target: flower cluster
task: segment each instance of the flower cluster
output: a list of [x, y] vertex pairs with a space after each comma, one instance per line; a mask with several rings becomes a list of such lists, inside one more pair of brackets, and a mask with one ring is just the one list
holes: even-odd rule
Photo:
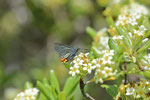
[[131, 4], [122, 8], [121, 13], [118, 18], [118, 21], [116, 23], [117, 26], [122, 25], [123, 26], [128, 25], [128, 24], [133, 26], [138, 25], [138, 21], [142, 16], [143, 15], [148, 15], [148, 10], [145, 6], [135, 3], [131, 3]]
[[127, 29], [124, 30], [128, 30], [128, 33], [129, 37], [127, 38], [131, 38], [134, 41], [131, 41], [135, 43], [138, 42], [141, 38], [142, 36], [143, 42], [149, 41], [148, 40], [148, 38], [143, 38], [145, 33], [147, 29], [143, 24], [143, 22], [141, 23], [146, 16], [147, 14], [148, 16], [148, 9], [144, 6], [137, 3], [132, 3], [129, 5], [125, 6], [121, 9], [121, 13], [118, 17], [118, 20], [116, 22], [116, 26], [122, 26]]
[[94, 40], [93, 44], [97, 49], [101, 50], [105, 49], [109, 49], [108, 43], [109, 37], [106, 35], [107, 33], [106, 34], [107, 28], [104, 28], [102, 29], [99, 31], [98, 31]]
[[88, 73], [90, 74], [93, 69], [95, 69], [95, 65], [94, 67], [93, 65], [90, 61], [88, 57], [89, 53], [84, 53], [86, 54], [82, 53], [78, 54], [80, 55], [75, 56], [73, 62], [72, 60], [71, 65], [69, 73], [70, 74], [73, 76], [77, 75], [75, 74], [80, 74], [80, 75]]
[[105, 79], [109, 77], [114, 76], [116, 73], [116, 71], [112, 71], [114, 70], [109, 66], [114, 64], [113, 59], [114, 54], [114, 50], [104, 50], [102, 51], [97, 52], [99, 53], [99, 57], [101, 58], [98, 58], [90, 60], [88, 57], [89, 53], [80, 53], [79, 55], [75, 56], [73, 61], [71, 63], [72, 66], [70, 68], [69, 74], [73, 75], [71, 76], [80, 75], [85, 75], [88, 74], [86, 73], [91, 74], [92, 70], [95, 70], [95, 74], [96, 82], [101, 82], [102, 84], [104, 80], [102, 79]]
[[103, 83], [104, 79], [105, 79], [112, 76], [116, 75], [117, 70], [113, 71], [113, 68], [110, 67], [110, 64], [112, 66], [114, 64], [113, 59], [114, 54], [114, 50], [104, 50], [100, 52], [100, 56], [101, 58], [94, 59], [94, 60], [96, 63], [97, 64], [100, 66], [96, 67], [95, 78], [96, 78], [96, 82], [98, 82]]
[[15, 98], [14, 100], [36, 100], [39, 90], [36, 88], [31, 88], [24, 91], [25, 92], [20, 92]]
[[150, 100], [150, 94], [149, 96], [150, 92], [150, 82], [145, 80], [138, 82], [130, 82], [129, 84], [125, 85], [122, 84], [119, 89], [119, 91], [121, 94], [125, 94], [126, 96], [130, 98], [130, 96], [134, 97], [135, 98], [147, 98], [147, 100], [148, 100], [148, 97]]

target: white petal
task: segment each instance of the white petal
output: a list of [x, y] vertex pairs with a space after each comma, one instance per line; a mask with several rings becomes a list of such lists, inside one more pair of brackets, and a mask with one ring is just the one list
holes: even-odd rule
[[76, 70], [76, 73], [80, 73], [80, 71], [78, 70]]
[[75, 76], [75, 72], [72, 72], [72, 76]]
[[83, 70], [87, 70], [87, 67], [84, 67]]

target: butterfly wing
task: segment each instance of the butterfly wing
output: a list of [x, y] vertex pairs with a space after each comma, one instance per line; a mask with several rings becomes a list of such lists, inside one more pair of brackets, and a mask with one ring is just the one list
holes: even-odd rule
[[67, 45], [58, 43], [55, 43], [55, 48], [59, 55], [62, 62], [63, 62], [67, 61], [71, 59], [76, 55], [77, 49]]

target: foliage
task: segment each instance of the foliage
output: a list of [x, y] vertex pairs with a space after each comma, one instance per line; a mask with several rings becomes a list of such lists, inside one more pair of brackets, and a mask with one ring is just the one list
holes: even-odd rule
[[62, 91], [60, 91], [59, 84], [55, 75], [54, 71], [52, 70], [51, 69], [49, 76], [49, 83], [47, 79], [44, 79], [43, 82], [37, 81], [37, 87], [40, 91], [40, 94], [38, 98], [40, 98], [37, 100], [62, 100], [71, 99], [76, 88], [77, 88], [78, 84], [80, 78], [78, 77], [68, 78], [66, 82]]
[[[39, 1], [31, 0], [25, 0], [25, 3], [30, 12], [24, 9], [27, 15], [23, 20], [19, 20], [20, 16], [14, 17], [14, 13], [8, 12], [5, 16], [1, 16], [1, 20], [2, 24], [0, 27], [2, 29], [2, 33], [7, 33], [7, 35], [2, 34], [0, 47], [3, 47], [0, 52], [0, 58], [3, 62], [4, 56], [9, 50], [11, 42], [16, 39], [14, 37], [25, 37], [25, 41], [21, 42], [20, 44], [27, 48], [31, 49], [28, 55], [34, 53], [34, 56], [30, 58], [24, 56], [21, 65], [28, 66], [25, 70], [30, 74], [25, 73], [25, 76], [21, 73], [18, 75], [13, 72], [10, 74], [5, 74], [3, 66], [0, 66], [0, 89], [4, 89], [7, 85], [11, 79], [18, 79], [12, 76], [22, 75], [18, 82], [22, 79], [27, 76], [32, 76], [33, 81], [37, 80], [36, 87], [32, 87], [35, 85], [29, 82], [26, 82], [25, 87], [25, 91], [21, 92], [16, 96], [15, 100], [22, 98], [34, 99], [41, 100], [72, 100], [76, 99], [75, 91], [79, 83], [80, 85], [81, 94], [85, 97], [91, 100], [94, 100], [94, 97], [85, 92], [85, 86], [90, 83], [100, 84], [100, 87], [105, 89], [110, 96], [115, 100], [150, 100], [150, 55], [149, 51], [150, 47], [150, 30], [149, 26], [150, 12], [146, 5], [150, 4], [149, 0], [142, 1], [140, 0], [94, 0], [96, 1], [83, 0], [82, 2], [78, 0], [65, 1], [59, 0], [37, 0]], [[67, 79], [63, 88], [63, 90], [61, 82], [59, 83], [57, 78], [66, 73], [62, 73], [58, 72], [60, 76], [56, 76], [54, 70], [50, 70], [49, 74], [49, 78], [43, 78], [45, 73], [46, 67], [44, 70], [38, 69], [38, 67], [43, 67], [42, 59], [40, 52], [46, 52], [46, 56], [44, 61], [48, 61], [45, 66], [53, 65], [53, 62], [57, 63], [53, 55], [49, 55], [49, 50], [52, 46], [46, 46], [49, 42], [49, 38], [58, 37], [61, 32], [61, 39], [56, 38], [53, 40], [57, 39], [70, 44], [76, 36], [80, 41], [80, 34], [86, 32], [93, 41], [92, 44], [87, 38], [83, 37], [87, 43], [92, 45], [89, 52], [81, 52], [72, 59], [74, 60], [64, 63], [64, 65], [69, 72], [71, 76]], [[31, 33], [26, 31], [26, 27], [29, 31], [31, 26], [36, 28], [31, 31], [34, 38], [34, 32], [33, 31], [37, 30], [37, 37], [33, 39], [33, 38], [28, 39], [29, 34], [25, 35], [19, 35], [16, 33]], [[102, 20], [101, 25], [104, 27], [97, 31], [96, 31], [99, 27], [97, 23], [98, 19]], [[48, 48], [46, 50], [40, 51], [43, 44]], [[29, 73], [28, 70], [31, 66], [36, 66], [37, 68], [33, 68]], [[30, 46], [26, 46], [27, 41], [35, 41], [33, 42], [29, 42]], [[37, 41], [41, 43], [39, 47], [36, 45]], [[19, 12], [15, 8], [11, 8], [16, 12]], [[99, 15], [99, 11], [103, 11], [101, 15]], [[22, 49], [27, 53], [28, 49]], [[8, 35], [11, 33], [15, 34], [17, 35]], [[25, 28], [24, 24], [28, 24]], [[90, 79], [86, 78], [90, 75]], [[14, 85], [17, 86], [18, 81]], [[51, 57], [53, 60], [49, 61]], [[111, 84], [106, 83], [109, 81]], [[14, 25], [10, 24], [14, 22]], [[18, 41], [22, 41], [19, 38]], [[87, 80], [84, 83], [84, 79]], [[72, 31], [73, 35], [70, 34]], [[3, 44], [4, 40], [6, 42]], [[29, 21], [32, 19], [32, 22]]]

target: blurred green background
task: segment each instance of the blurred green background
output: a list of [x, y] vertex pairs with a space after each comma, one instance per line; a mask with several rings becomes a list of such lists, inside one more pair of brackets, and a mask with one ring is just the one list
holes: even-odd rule
[[[96, 31], [107, 26], [105, 20], [103, 13], [108, 2], [113, 1], [111, 0], [51, 0], [0, 0], [0, 5], [1, 9], [0, 10], [0, 100], [13, 100], [17, 93], [23, 90], [25, 82], [28, 81], [32, 82], [35, 86], [36, 80], [41, 80], [45, 77], [48, 77], [49, 69], [54, 69], [59, 80], [62, 89], [68, 75], [68, 71], [60, 61], [58, 55], [54, 49], [53, 43], [62, 43], [82, 48], [89, 49], [92, 43], [92, 39], [86, 34], [86, 27], [89, 26], [93, 27]], [[89, 84], [86, 88], [87, 92], [93, 96], [97, 100], [110, 100], [111, 97], [107, 95], [106, 91], [98, 85], [93, 84]], [[80, 93], [78, 88], [76, 95], [79, 98], [76, 100], [84, 100]]]

